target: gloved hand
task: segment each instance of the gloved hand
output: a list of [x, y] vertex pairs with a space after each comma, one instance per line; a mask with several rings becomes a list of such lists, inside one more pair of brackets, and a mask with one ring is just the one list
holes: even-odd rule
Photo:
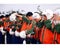
[[21, 38], [26, 38], [26, 32], [25, 31], [21, 31], [19, 35], [20, 35]]

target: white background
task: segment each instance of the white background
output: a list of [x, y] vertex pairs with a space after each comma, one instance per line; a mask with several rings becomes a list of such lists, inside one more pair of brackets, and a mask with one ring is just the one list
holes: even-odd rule
[[13, 10], [17, 11], [18, 9], [21, 10], [25, 10], [25, 12], [31, 11], [32, 12], [38, 11], [37, 10], [37, 6], [40, 6], [40, 9], [44, 9], [42, 10], [46, 9], [50, 9], [54, 11], [56, 8], [60, 8], [60, 4], [0, 4], [0, 9], [1, 13], [3, 11], [7, 12], [5, 11]]
[[[0, 4], [60, 4], [60, 1], [58, 0], [0, 0]], [[8, 44], [9, 45], [4, 44], [2, 45], [1, 43], [0, 48], [60, 48], [60, 44], [41, 44], [37, 45], [39, 44], [34, 45], [30, 44], [32, 45], [25, 45], [27, 44], [23, 45], [19, 44], [15, 45], [10, 44], [12, 45]], [[1, 9], [1, 5], [0, 7]], [[50, 8], [50, 7], [49, 6], [49, 8]]]

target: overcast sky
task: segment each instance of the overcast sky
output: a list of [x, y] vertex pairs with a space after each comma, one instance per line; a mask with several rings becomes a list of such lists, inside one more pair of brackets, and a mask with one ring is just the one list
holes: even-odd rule
[[25, 10], [26, 12], [30, 11], [34, 12], [37, 11], [37, 6], [40, 5], [40, 9], [48, 9], [55, 10], [56, 8], [60, 8], [60, 4], [0, 4], [0, 11], [7, 11], [12, 10], [16, 10], [20, 9], [21, 10]]

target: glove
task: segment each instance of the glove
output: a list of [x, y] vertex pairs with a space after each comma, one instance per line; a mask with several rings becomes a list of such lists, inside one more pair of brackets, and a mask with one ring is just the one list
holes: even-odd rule
[[26, 38], [26, 32], [25, 31], [21, 31], [19, 35], [20, 35], [21, 38]]
[[19, 36], [19, 32], [17, 31], [15, 31], [15, 36]]
[[3, 29], [3, 27], [1, 27], [0, 30], [3, 35], [6, 33]]
[[9, 32], [10, 35], [14, 35], [14, 33], [11, 28]]

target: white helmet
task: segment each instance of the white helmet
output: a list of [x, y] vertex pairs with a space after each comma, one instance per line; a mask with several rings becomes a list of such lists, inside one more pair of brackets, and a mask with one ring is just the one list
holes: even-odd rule
[[42, 15], [43, 14], [47, 16], [47, 19], [49, 19], [53, 17], [53, 11], [48, 9], [44, 10], [46, 11], [43, 11]]
[[39, 19], [40, 17], [41, 16], [37, 13], [34, 13], [33, 15], [33, 19]]
[[10, 18], [10, 21], [16, 21], [16, 14], [18, 13], [14, 13], [12, 14], [11, 15], [9, 18]]
[[60, 16], [60, 9], [58, 9], [54, 11], [54, 14], [58, 14], [56, 15]]
[[19, 10], [18, 12], [22, 14], [26, 14], [27, 13], [23, 10]]

